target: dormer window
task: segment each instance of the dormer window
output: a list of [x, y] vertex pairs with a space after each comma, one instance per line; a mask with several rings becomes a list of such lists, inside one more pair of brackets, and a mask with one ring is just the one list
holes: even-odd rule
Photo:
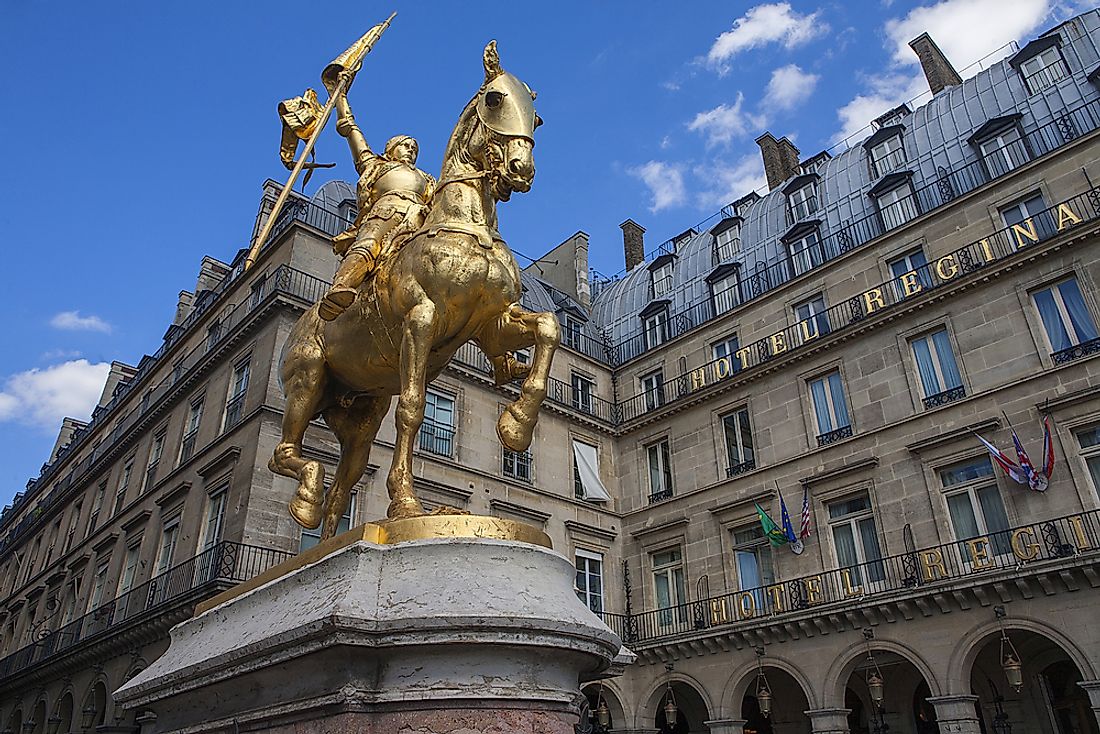
[[1060, 49], [1061, 39], [1056, 33], [1030, 42], [1010, 59], [1011, 66], [1019, 72], [1029, 93], [1034, 94], [1049, 87], [1069, 75], [1069, 70]]
[[649, 266], [651, 277], [652, 298], [660, 298], [671, 292], [673, 285], [673, 277], [675, 256], [671, 254], [664, 254], [653, 261]]
[[730, 310], [741, 302], [740, 289], [739, 265], [735, 263], [730, 263], [720, 266], [705, 278], [710, 287], [713, 307], [716, 315], [724, 313]]
[[818, 228], [819, 222], [814, 221], [797, 226], [782, 238], [788, 249], [789, 261], [792, 277], [800, 275], [822, 264], [825, 258]]
[[875, 200], [881, 219], [884, 231], [889, 231], [915, 218], [920, 213], [912, 187], [909, 172], [890, 174], [885, 178], [869, 192]]
[[901, 136], [895, 135], [871, 148], [870, 152], [874, 176], [880, 176], [897, 169], [903, 166], [906, 160]]
[[719, 264], [729, 262], [739, 253], [741, 248], [740, 231], [741, 217], [726, 217], [713, 228], [712, 232], [714, 236], [714, 258], [715, 264]]
[[996, 178], [1026, 163], [1030, 158], [1028, 147], [1020, 132], [1019, 125], [1020, 113], [991, 119], [981, 126], [968, 140], [977, 148], [989, 178]]
[[642, 322], [644, 345], [646, 350], [653, 349], [668, 340], [668, 309], [670, 304], [669, 300], [660, 300], [652, 303], [643, 310], [639, 315]]
[[803, 174], [794, 178], [784, 187], [783, 192], [787, 199], [787, 207], [788, 223], [793, 224], [801, 221], [818, 210], [818, 203], [816, 195], [816, 184], [819, 179], [818, 174]]

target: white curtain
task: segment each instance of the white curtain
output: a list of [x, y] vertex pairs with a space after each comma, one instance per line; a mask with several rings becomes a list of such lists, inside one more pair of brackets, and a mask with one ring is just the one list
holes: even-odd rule
[[585, 500], [607, 501], [611, 499], [599, 476], [599, 461], [596, 447], [579, 441], [573, 441], [573, 450]]

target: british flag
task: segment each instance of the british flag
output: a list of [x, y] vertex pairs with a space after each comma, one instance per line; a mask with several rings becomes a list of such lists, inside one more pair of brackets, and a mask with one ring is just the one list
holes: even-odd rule
[[1019, 438], [1014, 429], [1012, 431], [1012, 438], [1019, 462], [1019, 467], [1023, 474], [1030, 489], [1041, 492], [1047, 490], [1047, 477], [1035, 469], [1028, 456]]
[[1000, 467], [1010, 479], [1020, 484], [1024, 484], [1028, 483], [1027, 477], [1021, 472], [1020, 467], [1005, 454], [996, 447], [979, 435], [974, 434], [988, 450], [992, 461]]

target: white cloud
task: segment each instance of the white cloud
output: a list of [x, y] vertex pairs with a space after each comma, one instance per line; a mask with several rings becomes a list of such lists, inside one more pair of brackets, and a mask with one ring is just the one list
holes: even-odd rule
[[681, 205], [686, 201], [686, 191], [683, 178], [683, 171], [681, 165], [658, 161], [650, 161], [642, 165], [631, 169], [627, 172], [643, 181], [650, 190], [652, 198], [652, 203], [648, 210], [654, 213], [663, 209]]
[[687, 126], [690, 131], [699, 132], [705, 135], [707, 146], [730, 142], [735, 137], [743, 136], [766, 125], [765, 117], [741, 111], [745, 97], [739, 92], [733, 105], [722, 104], [710, 110], [699, 112]]
[[112, 332], [112, 326], [96, 315], [81, 316], [79, 311], [66, 311], [56, 314], [50, 321], [51, 326], [58, 329], [69, 330], [97, 331], [107, 333]]
[[943, 0], [934, 4], [916, 7], [904, 17], [891, 19], [886, 22], [885, 29], [896, 62], [914, 65], [920, 63], [907, 43], [925, 31], [929, 34], [957, 70], [962, 69], [1010, 41], [1025, 38], [1043, 22], [1050, 10], [1050, 0]]
[[766, 180], [760, 155], [749, 154], [731, 164], [721, 161], [695, 167], [692, 173], [705, 184], [697, 196], [697, 204], [703, 208], [711, 208], [725, 206], [745, 195], [766, 186]]
[[[900, 74], [886, 74], [867, 78], [867, 91], [855, 97], [836, 111], [842, 127], [836, 136], [837, 140], [853, 136], [862, 131], [866, 134], [870, 134], [869, 126], [871, 121], [889, 110], [922, 94], [928, 95], [927, 84], [922, 73], [918, 72], [914, 75]], [[852, 139], [849, 144], [859, 141]]]
[[780, 43], [789, 49], [799, 46], [826, 32], [829, 26], [820, 20], [820, 11], [804, 15], [794, 12], [788, 2], [756, 5], [734, 21], [732, 28], [718, 36], [707, 54], [707, 63], [718, 68], [721, 73], [728, 71], [727, 61], [738, 53], [770, 43]]
[[794, 64], [790, 64], [774, 70], [767, 86], [764, 103], [767, 109], [774, 108], [784, 110], [792, 109], [804, 101], [813, 93], [820, 76], [804, 72], [800, 67]]
[[8, 378], [0, 395], [0, 421], [14, 421], [48, 429], [57, 429], [64, 417], [69, 416], [84, 420], [88, 418], [98, 401], [111, 367], [107, 362], [92, 364], [85, 359], [65, 362], [42, 369], [33, 369], [13, 375]]

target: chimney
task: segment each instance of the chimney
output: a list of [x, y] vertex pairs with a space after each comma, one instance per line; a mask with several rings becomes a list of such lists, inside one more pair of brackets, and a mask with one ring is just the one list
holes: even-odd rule
[[926, 31], [908, 43], [916, 53], [933, 95], [950, 86], [960, 85], [962, 81], [960, 76]]
[[631, 271], [637, 266], [645, 262], [644, 245], [644, 238], [645, 228], [630, 219], [626, 219], [620, 226], [623, 231], [624, 252], [627, 272]]
[[755, 140], [761, 149], [765, 171], [769, 189], [775, 189], [778, 185], [797, 174], [799, 167], [800, 151], [785, 137], [776, 140], [770, 132], [766, 132]]

